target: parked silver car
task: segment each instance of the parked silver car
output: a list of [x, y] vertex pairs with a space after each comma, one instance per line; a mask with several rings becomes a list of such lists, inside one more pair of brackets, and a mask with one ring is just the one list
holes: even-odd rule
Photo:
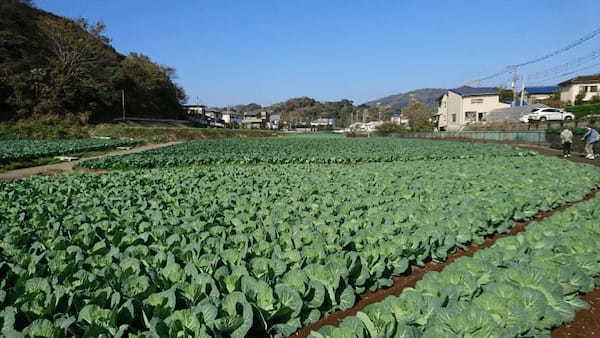
[[526, 117], [529, 122], [531, 120], [536, 121], [567, 121], [575, 119], [575, 115], [558, 108], [536, 108], [531, 111], [531, 113], [526, 115], [522, 119]]

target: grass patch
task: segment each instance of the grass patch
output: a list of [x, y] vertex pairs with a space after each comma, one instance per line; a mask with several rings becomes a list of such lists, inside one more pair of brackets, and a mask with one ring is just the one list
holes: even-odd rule
[[576, 115], [576, 118], [581, 118], [589, 114], [600, 114], [600, 103], [595, 103], [593, 104], [588, 104], [572, 106], [566, 107], [566, 110]]
[[173, 127], [138, 127], [119, 125], [99, 125], [94, 133], [97, 136], [105, 136], [118, 138], [125, 137], [148, 140], [147, 141], [153, 143], [160, 143], [176, 141], [184, 141], [200, 139], [239, 138], [250, 137], [269, 137], [278, 134], [271, 131], [246, 129], [219, 129], [197, 128]]

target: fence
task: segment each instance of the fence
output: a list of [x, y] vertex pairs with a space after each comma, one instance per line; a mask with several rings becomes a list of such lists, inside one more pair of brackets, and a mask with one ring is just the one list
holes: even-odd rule
[[538, 131], [468, 131], [452, 132], [448, 131], [432, 132], [421, 132], [394, 134], [394, 136], [408, 138], [417, 138], [440, 139], [450, 138], [459, 139], [472, 139], [496, 141], [509, 141], [529, 143], [547, 143], [546, 134], [546, 130], [542, 130]]

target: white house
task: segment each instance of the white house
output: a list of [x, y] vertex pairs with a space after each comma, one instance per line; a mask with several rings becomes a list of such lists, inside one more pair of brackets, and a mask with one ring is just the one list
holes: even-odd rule
[[489, 112], [496, 109], [510, 107], [510, 104], [500, 102], [498, 89], [490, 87], [476, 87], [462, 86], [462, 87], [451, 89], [438, 98], [438, 111], [434, 118], [437, 123], [439, 130], [447, 130], [452, 131], [461, 129], [465, 126], [472, 123], [485, 122]]
[[336, 119], [334, 118], [320, 118], [310, 122], [311, 127], [321, 128], [325, 128], [329, 127], [334, 128], [336, 127]]
[[243, 122], [243, 118], [241, 114], [238, 114], [234, 112], [228, 111], [227, 111], [222, 114], [222, 118], [225, 124], [229, 126], [238, 126], [236, 127], [242, 126]]
[[578, 94], [583, 94], [582, 101], [589, 101], [595, 96], [600, 95], [600, 74], [596, 74], [592, 75], [588, 75], [580, 76], [570, 79], [559, 84], [561, 91], [561, 101], [573, 104], [575, 103]]
[[392, 114], [390, 117], [390, 122], [399, 125], [403, 125], [408, 126], [410, 120], [403, 118], [401, 114]]
[[187, 115], [191, 117], [201, 116], [205, 114], [206, 109], [206, 105], [183, 105], [183, 108], [186, 114]]

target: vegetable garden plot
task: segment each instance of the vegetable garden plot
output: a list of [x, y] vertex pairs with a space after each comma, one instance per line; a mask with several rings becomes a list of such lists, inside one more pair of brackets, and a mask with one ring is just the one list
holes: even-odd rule
[[577, 296], [591, 291], [598, 282], [594, 277], [600, 275], [600, 253], [597, 245], [600, 238], [600, 199], [596, 197], [538, 222], [531, 223], [525, 232], [498, 240], [491, 248], [479, 251], [472, 257], [464, 257], [449, 265], [441, 272], [430, 272], [413, 288], [406, 289], [399, 297], [391, 296], [379, 303], [369, 305], [355, 316], [345, 318], [339, 328], [328, 326], [310, 335], [314, 338], [337, 337], [526, 337], [549, 336], [552, 328], [573, 320], [575, 311], [589, 306]]
[[291, 137], [260, 139], [239, 139], [199, 140], [136, 154], [110, 157], [82, 162], [80, 166], [93, 169], [117, 169], [171, 167], [231, 163], [273, 163], [277, 164], [302, 163], [339, 163], [384, 162], [432, 159], [465, 158], [507, 156], [527, 156], [533, 153], [505, 145], [491, 144], [467, 143], [391, 138], [362, 138], [356, 139], [337, 137], [309, 137]]
[[430, 257], [443, 261], [454, 248], [482, 240], [485, 235], [510, 228], [514, 221], [580, 198], [600, 184], [600, 174], [595, 168], [537, 156], [511, 159], [424, 161], [343, 166], [308, 165], [233, 167], [142, 171], [32, 179], [0, 183], [0, 250], [1, 262], [0, 307], [5, 308], [2, 326], [6, 332], [16, 331], [82, 335], [154, 334], [173, 335], [244, 336], [251, 329], [287, 335], [326, 314], [353, 306], [356, 294], [391, 284], [390, 277], [405, 272], [411, 264], [421, 264]]
[[0, 141], [0, 165], [15, 161], [28, 160], [43, 157], [70, 154], [81, 152], [109, 149], [113, 149], [122, 146], [131, 146], [140, 142], [136, 140], [114, 139], [74, 139], [70, 140], [18, 140]]

